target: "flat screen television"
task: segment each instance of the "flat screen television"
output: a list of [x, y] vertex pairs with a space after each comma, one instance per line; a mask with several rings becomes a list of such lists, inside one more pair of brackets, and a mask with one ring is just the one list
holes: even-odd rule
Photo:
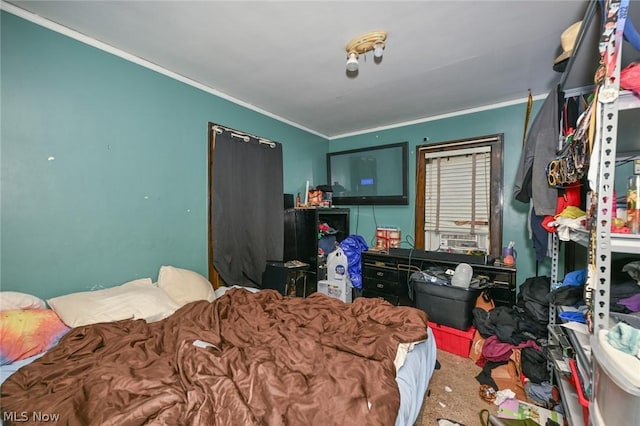
[[333, 189], [333, 204], [338, 205], [408, 205], [408, 142], [401, 142], [392, 144], [375, 146], [357, 149], [327, 153], [327, 173], [328, 183]]

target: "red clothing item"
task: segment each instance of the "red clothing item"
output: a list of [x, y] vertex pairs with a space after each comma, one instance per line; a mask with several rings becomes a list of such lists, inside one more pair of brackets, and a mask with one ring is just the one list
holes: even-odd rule
[[482, 351], [483, 357], [488, 361], [492, 361], [496, 362], [509, 360], [512, 354], [514, 348], [532, 347], [539, 351], [542, 349], [534, 340], [528, 340], [523, 342], [518, 345], [514, 345], [513, 344], [501, 342], [494, 334], [485, 340]]
[[556, 209], [556, 215], [562, 213], [566, 207], [572, 206], [576, 207], [580, 207], [580, 184], [576, 185], [565, 188], [564, 194], [559, 196], [558, 199]]

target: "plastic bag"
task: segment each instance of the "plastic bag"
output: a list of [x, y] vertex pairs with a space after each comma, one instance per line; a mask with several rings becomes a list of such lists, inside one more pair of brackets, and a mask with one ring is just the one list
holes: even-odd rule
[[348, 271], [352, 286], [358, 289], [362, 289], [362, 280], [361, 253], [368, 250], [368, 245], [362, 236], [354, 234], [352, 234], [340, 242], [339, 246], [344, 252], [348, 261]]
[[334, 282], [346, 282], [350, 285], [350, 280], [349, 275], [347, 270], [348, 264], [347, 258], [342, 248], [338, 247], [328, 255], [327, 260], [327, 280]]

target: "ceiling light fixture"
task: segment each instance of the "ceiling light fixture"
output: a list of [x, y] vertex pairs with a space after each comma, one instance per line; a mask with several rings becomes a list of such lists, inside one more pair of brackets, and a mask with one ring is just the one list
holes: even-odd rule
[[346, 46], [347, 58], [348, 58], [346, 67], [348, 71], [354, 72], [358, 70], [358, 61], [359, 55], [365, 54], [366, 52], [373, 51], [374, 58], [381, 60], [385, 46], [385, 42], [387, 37], [387, 33], [383, 31], [376, 31], [363, 34], [351, 40]]
[[359, 63], [358, 62], [358, 54], [354, 52], [350, 53], [349, 53], [347, 62], [346, 67], [347, 70], [353, 72], [357, 71]]
[[373, 53], [375, 58], [381, 58], [383, 54], [384, 44], [380, 42], [374, 44]]

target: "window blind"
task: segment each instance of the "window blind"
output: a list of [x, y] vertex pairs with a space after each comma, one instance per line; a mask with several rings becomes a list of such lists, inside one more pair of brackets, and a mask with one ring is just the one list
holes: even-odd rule
[[474, 148], [425, 153], [425, 231], [437, 234], [451, 233], [456, 234], [481, 234], [485, 235], [489, 233], [491, 147], [486, 146]]

